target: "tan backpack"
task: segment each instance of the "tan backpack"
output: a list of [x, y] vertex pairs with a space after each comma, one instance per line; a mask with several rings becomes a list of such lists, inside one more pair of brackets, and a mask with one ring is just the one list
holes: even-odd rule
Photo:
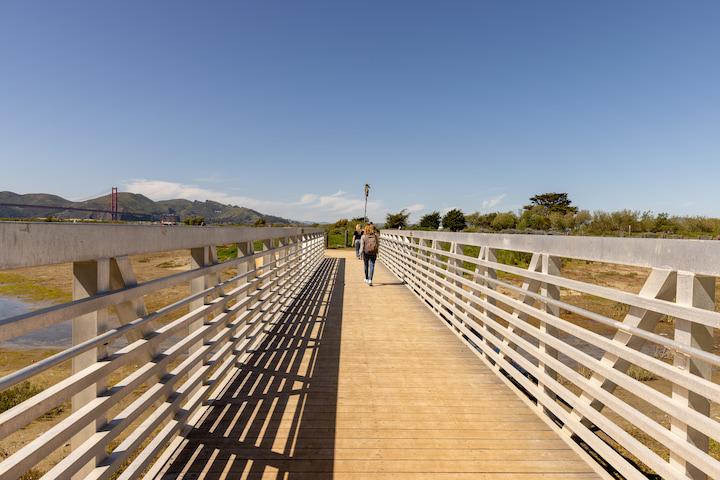
[[378, 242], [376, 234], [367, 234], [365, 236], [363, 253], [370, 255], [377, 255], [378, 251]]

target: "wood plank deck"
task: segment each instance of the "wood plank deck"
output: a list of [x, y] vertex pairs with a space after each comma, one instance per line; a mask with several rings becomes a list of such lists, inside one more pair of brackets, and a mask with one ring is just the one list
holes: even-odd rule
[[363, 284], [362, 263], [350, 251], [330, 251], [312, 284], [300, 295], [282, 320], [269, 328], [272, 332], [227, 386], [156, 478], [165, 479], [361, 479], [365, 480], [444, 479], [592, 479], [599, 478], [582, 459], [462, 343], [430, 311], [387, 270], [378, 263], [373, 288]]

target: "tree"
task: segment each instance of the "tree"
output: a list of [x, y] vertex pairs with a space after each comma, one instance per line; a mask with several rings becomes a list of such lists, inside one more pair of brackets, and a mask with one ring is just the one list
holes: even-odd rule
[[499, 213], [497, 212], [493, 212], [485, 214], [481, 214], [478, 212], [476, 212], [465, 216], [466, 221], [469, 226], [477, 228], [492, 228], [492, 224]]
[[406, 208], [397, 213], [388, 213], [386, 217], [385, 228], [390, 229], [404, 228], [407, 227], [407, 223], [409, 216], [409, 212], [406, 211]]
[[254, 225], [256, 227], [262, 227], [266, 225], [266, 220], [262, 217], [260, 217], [255, 220]]
[[424, 215], [420, 220], [419, 227], [431, 229], [436, 230], [440, 227], [441, 221], [441, 216], [439, 212], [436, 211], [429, 214]]
[[530, 198], [531, 204], [524, 206], [524, 210], [532, 210], [539, 206], [548, 213], [556, 212], [563, 215], [567, 213], [575, 213], [578, 211], [577, 207], [571, 205], [572, 201], [568, 197], [568, 193], [546, 193], [537, 195]]
[[187, 225], [193, 225], [200, 226], [205, 225], [205, 221], [204, 217], [200, 216], [191, 216], [191, 217], [184, 218], [183, 223]]
[[564, 229], [564, 215], [558, 212], [551, 212], [548, 217], [550, 224], [550, 229], [557, 231]]
[[546, 209], [540, 206], [535, 206], [530, 209], [526, 209], [522, 214], [518, 222], [518, 228], [523, 230], [527, 229], [534, 230], [548, 230], [551, 226], [549, 217], [548, 217]]
[[513, 212], [506, 212], [504, 213], [499, 213], [494, 217], [492, 221], [491, 226], [494, 230], [503, 230], [515, 228], [517, 222], [517, 218]]
[[348, 224], [348, 219], [341, 219], [336, 222], [335, 222], [334, 226], [337, 228], [346, 228]]
[[574, 223], [575, 227], [582, 227], [588, 224], [592, 221], [592, 216], [588, 210], [580, 210], [574, 217]]
[[675, 233], [678, 229], [678, 225], [671, 219], [667, 213], [659, 213], [656, 218], [654, 227], [652, 231], [659, 233]]
[[450, 230], [454, 232], [463, 230], [466, 226], [466, 222], [465, 217], [462, 211], [458, 209], [452, 209], [446, 213], [442, 220], [443, 228]]

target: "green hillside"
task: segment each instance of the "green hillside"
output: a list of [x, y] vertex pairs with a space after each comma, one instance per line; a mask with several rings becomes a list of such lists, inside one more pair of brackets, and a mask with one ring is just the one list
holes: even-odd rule
[[[118, 196], [119, 209], [123, 220], [146, 220], [151, 218], [157, 220], [168, 214], [177, 215], [181, 220], [191, 217], [204, 217], [207, 224], [252, 224], [263, 218], [267, 224], [292, 224], [297, 222], [271, 215], [267, 215], [245, 207], [227, 205], [212, 201], [193, 201], [182, 199], [166, 200], [156, 202], [143, 195], [126, 192], [120, 192]], [[108, 213], [50, 209], [41, 207], [34, 208], [6, 206], [2, 204], [9, 203], [63, 207], [84, 208], [98, 210], [110, 210], [110, 194], [81, 202], [70, 201], [58, 196], [49, 194], [21, 194], [5, 191], [0, 193], [0, 218], [42, 218], [51, 217], [65, 219], [73, 218], [84, 219], [109, 220]]]

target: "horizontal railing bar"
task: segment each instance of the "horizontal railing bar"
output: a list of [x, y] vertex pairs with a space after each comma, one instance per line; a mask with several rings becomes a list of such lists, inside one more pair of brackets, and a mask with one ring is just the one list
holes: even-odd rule
[[[223, 312], [158, 356], [161, 360], [153, 364], [147, 364], [112, 387], [108, 389], [109, 394], [98, 398], [94, 400], [53, 427], [40, 437], [27, 445], [0, 464], [0, 479], [4, 479], [6, 473], [19, 471], [26, 467], [30, 467], [40, 460], [36, 456], [48, 453], [56, 448], [96, 417], [106, 411], [135, 388], [162, 369], [170, 360], [196, 343], [210, 335], [232, 317], [232, 313]], [[250, 296], [246, 298], [261, 294], [266, 288], [270, 288], [279, 279], [274, 279], [270, 283], [264, 285]], [[191, 354], [192, 362], [187, 361], [182, 363], [189, 369], [196, 360], [197, 352]], [[244, 302], [239, 302], [231, 307], [234, 311], [242, 308]], [[228, 302], [224, 297], [215, 300], [219, 304]], [[207, 349], [200, 348], [198, 352], [209, 351], [209, 345]], [[249, 309], [246, 313], [250, 316], [254, 312]], [[274, 273], [270, 271], [268, 275]]]
[[176, 355], [169, 354], [164, 356], [161, 361], [144, 365], [110, 389], [112, 393], [94, 399], [81, 409], [75, 412], [12, 455], [0, 464], [0, 480], [4, 480], [27, 470], [38, 462], [50, 452], [56, 449], [88, 424], [93, 421], [148, 379], [160, 372], [170, 360], [204, 337], [210, 330], [210, 324], [206, 324], [176, 346], [170, 347]]
[[[256, 272], [255, 268], [221, 282], [217, 285], [188, 296], [172, 304], [161, 308], [146, 316], [137, 318], [128, 323], [107, 331], [82, 343], [72, 346], [56, 354], [41, 360], [17, 371], [0, 378], [0, 391], [10, 387], [76, 356], [87, 351], [109, 342], [141, 327], [146, 324], [157, 320], [185, 306], [192, 301], [220, 292], [229, 284], [236, 282]], [[288, 259], [303, 254], [299, 251], [292, 254], [286, 255], [278, 260]], [[278, 262], [274, 261], [262, 266], [265, 267]], [[283, 268], [285, 264], [279, 264], [277, 268]], [[251, 256], [243, 257], [249, 261]]]
[[201, 380], [204, 373], [202, 368], [193, 373], [189, 371], [199, 363], [207, 370], [214, 365], [212, 361], [205, 363], [201, 361], [205, 356], [209, 355], [209, 345], [204, 345], [200, 350], [196, 351], [171, 372], [163, 377], [160, 382], [153, 385], [111, 421], [106, 423], [102, 430], [92, 436], [48, 472], [46, 474], [47, 478], [68, 479], [86, 463], [98, 454], [102, 454], [107, 444], [121, 433], [128, 425], [134, 421], [156, 401], [165, 399], [167, 394], [172, 394], [171, 387], [186, 374], [191, 373], [190, 382], [195, 385]]
[[380, 235], [392, 235], [409, 239], [414, 238], [506, 250], [547, 254], [553, 256], [644, 267], [687, 271], [691, 271], [701, 275], [720, 277], [720, 242], [712, 240], [687, 240], [577, 236], [508, 234], [495, 234], [402, 230], [382, 230]]
[[[685, 460], [713, 477], [720, 477], [720, 463], [704, 451], [669, 430], [610, 392], [591, 382], [571, 368], [541, 349], [540, 345], [546, 345], [596, 372], [697, 431], [717, 439], [720, 434], [719, 424], [703, 414], [674, 403], [669, 397], [634, 379], [574, 347], [520, 319], [491, 302], [497, 301], [540, 321], [669, 379], [671, 383], [687, 388], [689, 382], [702, 384], [710, 389], [692, 389], [709, 399], [720, 397], [717, 384], [671, 367], [655, 358], [625, 347], [614, 345], [613, 341], [515, 299], [465, 278], [461, 273], [468, 273], [480, 283], [506, 287], [521, 295], [532, 293], [514, 286], [479, 275], [449, 262], [422, 254], [418, 244], [399, 241], [385, 237], [380, 258], [420, 296], [437, 310], [436, 314], [454, 326], [456, 335], [465, 335], [477, 341], [473, 346], [482, 350], [486, 356], [507, 369], [507, 373], [539, 399], [540, 404], [552, 411], [561, 421], [576, 425], [578, 418], [564, 410], [554, 411], [551, 407], [559, 406], [542, 389], [547, 388], [556, 393], [561, 400], [594, 423], [649, 466], [665, 477], [683, 476], [677, 469], [587, 403], [564, 387], [543, 369], [548, 368], [558, 373], [649, 435], [657, 439]], [[507, 345], [506, 340], [539, 361], [537, 366], [519, 352]], [[540, 382], [536, 387], [517, 369], [522, 368]], [[559, 303], [535, 293], [532, 297], [548, 305]], [[583, 431], [579, 435], [589, 444], [596, 436]], [[513, 331], [513, 327], [530, 336], [538, 345]], [[447, 252], [430, 249], [434, 254], [452, 258]], [[507, 327], [494, 320], [491, 314], [509, 323]], [[518, 368], [507, 363], [505, 355], [517, 363]], [[486, 295], [487, 299], [472, 294], [478, 291]], [[628, 467], [627, 462], [621, 460], [619, 466]], [[451, 315], [442, 315], [446, 308]], [[623, 324], [621, 330], [627, 330]]]
[[[606, 418], [587, 404], [583, 404], [569, 391], [558, 382], [551, 378], [517, 352], [511, 349], [507, 349], [496, 353], [479, 339], [478, 344], [472, 343], [475, 348], [480, 348], [486, 356], [490, 358], [517, 382], [538, 400], [538, 404], [549, 410], [566, 425], [570, 424], [581, 438], [589, 444], [596, 438], [595, 434], [584, 429], [577, 429], [581, 424], [564, 410], [544, 391], [543, 387], [549, 388], [573, 408], [580, 412], [587, 418], [597, 425], [604, 425], [606, 432], [622, 444], [632, 453], [643, 460], [646, 464], [668, 478], [674, 478], [679, 474], [670, 465], [644, 445], [612, 422], [608, 423]], [[537, 378], [546, 381], [536, 385], [518, 371], [516, 367], [505, 360], [504, 355], [510, 357], [520, 366]], [[468, 337], [477, 338], [473, 332], [453, 320], [442, 317], [459, 329]], [[440, 310], [437, 299], [428, 292], [423, 298]], [[487, 337], [494, 338], [494, 334], [485, 327], [477, 326]], [[616, 465], [620, 466], [627, 465], [627, 460], [615, 457]], [[645, 478], [638, 472], [634, 477]], [[495, 340], [502, 341], [501, 337]]]
[[646, 310], [684, 319], [715, 328], [720, 328], [720, 313], [695, 307], [682, 305], [665, 300], [645, 297], [611, 288], [587, 283], [563, 277], [536, 272], [496, 262], [489, 261], [466, 255], [437, 249], [420, 244], [396, 242], [397, 244], [411, 247], [431, 253], [465, 261], [469, 263], [497, 270], [561, 287], [619, 302]]
[[[252, 285], [273, 274], [274, 269], [233, 290], [226, 295], [213, 300], [210, 304], [206, 304], [176, 320], [148, 334], [148, 338], [142, 338], [106, 358], [39, 393], [21, 404], [0, 414], [0, 436], [4, 436], [24, 425], [58, 405], [71, 396], [94, 382], [100, 377], [104, 377], [116, 369], [142, 354], [169, 337], [174, 332], [188, 325], [197, 319], [226, 306], [228, 301], [232, 300]], [[246, 304], [273, 283], [269, 283], [256, 292], [241, 300], [242, 304]], [[7, 430], [8, 425], [12, 425], [12, 430]], [[180, 344], [187, 343], [185, 338]]]
[[[481, 276], [474, 272], [459, 266], [452, 266], [452, 268], [469, 274], [477, 278], [478, 283], [490, 283], [497, 286], [501, 286], [522, 295], [530, 297], [548, 305], [553, 305], [561, 308], [569, 312], [575, 313], [594, 321], [629, 333], [670, 349], [720, 367], [720, 357], [700, 349], [687, 345], [681, 344], [673, 340], [654, 333], [604, 316], [572, 304], [523, 289], [503, 281], [489, 277]], [[540, 274], [526, 277], [546, 283], [558, 285], [552, 281], [561, 277]], [[424, 257], [434, 263], [447, 264], [437, 259], [429, 257]], [[443, 275], [451, 273], [446, 270], [442, 270]], [[524, 272], [528, 270], [519, 269]], [[547, 277], [548, 281], [542, 279]], [[469, 281], [463, 278], [467, 282]]]
[[187, 249], [212, 245], [222, 245], [254, 241], [279, 239], [303, 235], [321, 235], [325, 232], [320, 228], [302, 227], [204, 227], [129, 225], [109, 225], [15, 222], [0, 222], [0, 244], [4, 246], [0, 251], [0, 269], [6, 269], [82, 261]]
[[[565, 355], [616, 383], [635, 395], [649, 402], [669, 415], [714, 438], [720, 438], [720, 424], [696, 411], [680, 407], [672, 399], [612, 368], [602, 364], [602, 362], [529, 324], [518, 319], [501, 309], [489, 305], [480, 301], [485, 308], [534, 338], [554, 348]], [[649, 429], [659, 436], [669, 435], [668, 431], [638, 410], [621, 401], [606, 391], [594, 385], [582, 376], [558, 360], [548, 355], [535, 346], [473, 307], [467, 302], [463, 302], [462, 308], [483, 320], [484, 324], [491, 325], [493, 329], [504, 334], [503, 338], [508, 338], [538, 360], [542, 360], [546, 364], [582, 389], [588, 392], [630, 422], [647, 431]], [[438, 297], [438, 300], [442, 302], [458, 316], [479, 327], [478, 323], [466, 314], [456, 310], [456, 306]], [[442, 293], [440, 289], [428, 283], [425, 285], [438, 293]], [[426, 283], [424, 279], [414, 276], [415, 281]], [[680, 441], [679, 437], [673, 436], [670, 442]], [[684, 448], [685, 442], [677, 444], [679, 448]], [[443, 286], [452, 286], [443, 280]]]
[[[24, 402], [0, 414], [0, 436], [5, 435], [28, 423], [58, 405], [71, 396], [95, 382], [99, 378], [107, 377], [111, 372], [128, 363], [133, 359], [145, 353], [155, 345], [166, 339], [175, 331], [208, 314], [225, 305], [233, 297], [229, 295], [214, 300], [209, 304], [204, 305], [169, 324], [128, 345], [117, 352], [101, 360], [46, 389]], [[5, 430], [11, 421], [13, 425], [13, 430]], [[17, 426], [21, 418], [23, 423]], [[260, 280], [252, 279], [255, 283]]]
[[173, 274], [120, 290], [99, 294], [86, 298], [48, 307], [24, 314], [0, 320], [0, 341], [11, 339], [41, 328], [47, 327], [89, 313], [121, 303], [126, 302], [145, 295], [189, 281], [200, 276], [207, 275], [231, 268], [246, 261], [266, 256], [272, 253], [286, 249], [295, 244], [289, 244], [249, 255], [233, 259], [213, 265]]
[[[136, 478], [136, 475], [146, 468], [148, 464], [155, 455], [166, 446], [165, 442], [180, 429], [185, 419], [191, 416], [205, 398], [210, 394], [209, 390], [196, 402], [196, 405], [183, 409], [183, 414], [170, 422], [133, 461], [124, 471], [119, 478]], [[153, 429], [151, 424], [145, 427], [141, 426], [134, 432], [135, 438], [129, 437], [110, 454], [104, 464], [95, 469], [88, 479], [99, 480], [108, 478], [117, 468], [123, 462], [127, 459], [138, 443], [142, 441], [142, 434]], [[296, 282], [292, 292], [298, 291], [308, 279], [303, 277], [300, 282]], [[218, 372], [211, 374], [210, 386], [222, 375]], [[247, 349], [252, 342], [252, 335], [248, 335], [243, 338], [247, 341], [243, 349]], [[258, 322], [250, 326], [255, 328], [256, 333], [258, 329], [262, 330], [264, 323]], [[285, 297], [284, 303], [292, 301], [291, 293]], [[316, 265], [312, 264], [307, 272], [312, 273]], [[237, 368], [230, 362], [231, 368]], [[242, 336], [236, 339], [241, 340]], [[283, 313], [278, 311], [278, 315]]]
[[[545, 390], [517, 372], [515, 366], [509, 363], [503, 355], [495, 352], [480, 339], [477, 344], [466, 339], [452, 328], [451, 330], [458, 338], [471, 348], [472, 352], [495, 371], [502, 369], [499, 373], [500, 378], [517, 393], [517, 386], [502, 376], [503, 371], [509, 375], [527, 391], [527, 395], [531, 395], [537, 400], [537, 404], [542, 406], [548, 410], [588, 444], [606, 460], [611, 460], [614, 467], [627, 478], [637, 480], [646, 480], [645, 476], [632, 466], [621, 456], [579, 421], [571, 416], [547, 394]], [[408, 284], [412, 292], [422, 300], [432, 305], [437, 310], [432, 310], [435, 315], [445, 322], [450, 320], [440, 314], [440, 307], [434, 298], [419, 284]], [[460, 325], [454, 324], [469, 338], [475, 336]], [[600, 413], [594, 410], [594, 414], [589, 412], [585, 415], [595, 421]], [[635, 440], [639, 449], [650, 450]], [[560, 392], [571, 393], [561, 387]], [[555, 422], [549, 421], [548, 425], [553, 426]], [[397, 276], [401, 277], [401, 273], [396, 271]], [[525, 395], [519, 395], [522, 400]], [[487, 360], [492, 359], [494, 364]], [[488, 335], [493, 335], [488, 330]], [[533, 405], [536, 409], [538, 405]]]
[[[419, 259], [414, 259], [414, 262], [426, 265], [431, 269], [446, 276], [450, 276], [474, 290], [479, 291], [519, 311], [528, 314], [531, 318], [536, 318], [604, 350], [609, 351], [631, 362], [708, 398], [720, 397], [720, 386], [701, 377], [694, 375], [684, 375], [677, 369], [661, 361], [635, 350], [624, 347], [609, 339], [538, 309], [488, 288], [480, 285]], [[508, 313], [496, 306], [483, 301], [477, 296], [477, 303], [482, 303], [483, 307], [499, 315]], [[469, 294], [469, 292], [446, 282], [447, 287], [463, 295]], [[394, 251], [397, 255], [406, 256], [403, 252]]]
[[[97, 448], [100, 452], [131, 423], [141, 415], [146, 407], [156, 401], [166, 398], [163, 394], [169, 394], [172, 387], [183, 375], [203, 358], [210, 355], [217, 357], [223, 354], [228, 355], [232, 354], [232, 343], [222, 345], [220, 351], [212, 353], [212, 347], [231, 336], [233, 331], [239, 326], [245, 324], [248, 330], [253, 326], [247, 324], [255, 317], [263, 314], [254, 311], [246, 318], [241, 316], [224, 326], [225, 331], [221, 331], [199, 349], [200, 355], [194, 354], [162, 379], [160, 383], [154, 385], [106, 425], [103, 430], [88, 440], [73, 453], [74, 458], [67, 457], [64, 465], [57, 464], [58, 471], [73, 473], [91, 458]], [[207, 366], [214, 364], [218, 359], [211, 359]]]

